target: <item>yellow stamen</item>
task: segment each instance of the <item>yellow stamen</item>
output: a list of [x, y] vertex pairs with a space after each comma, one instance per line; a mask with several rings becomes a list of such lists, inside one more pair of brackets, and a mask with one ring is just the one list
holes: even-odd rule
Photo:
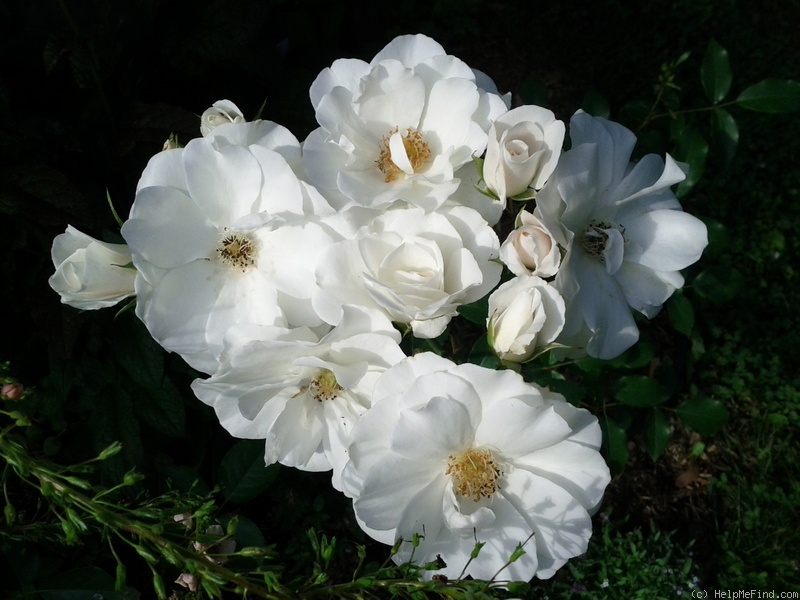
[[255, 241], [246, 235], [241, 233], [237, 233], [225, 232], [216, 250], [217, 254], [222, 262], [227, 265], [245, 271], [251, 267], [255, 266], [257, 250]]
[[[413, 171], [417, 171], [430, 159], [431, 153], [429, 146], [424, 140], [422, 133], [414, 129], [408, 128], [402, 136], [402, 140], [403, 146]], [[387, 183], [395, 180], [398, 174], [403, 173], [402, 169], [392, 161], [391, 156], [390, 141], [393, 135], [400, 130], [397, 126], [386, 135], [382, 137], [379, 157], [376, 163], [381, 171], [386, 175], [385, 180]]]
[[499, 480], [503, 473], [490, 450], [483, 448], [474, 448], [457, 455], [449, 456], [446, 474], [451, 476], [454, 488], [457, 494], [463, 497], [470, 498], [477, 502], [484, 497], [491, 497], [499, 488]]

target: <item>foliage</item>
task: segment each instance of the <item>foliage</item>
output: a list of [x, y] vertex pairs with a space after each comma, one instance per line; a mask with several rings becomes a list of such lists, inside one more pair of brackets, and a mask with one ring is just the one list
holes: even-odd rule
[[674, 535], [660, 531], [651, 523], [648, 529], [637, 528], [626, 530], [623, 522], [615, 524], [608, 515], [601, 515], [601, 525], [594, 543], [587, 554], [568, 565], [568, 575], [559, 579], [548, 592], [549, 598], [630, 598], [641, 599], [674, 597], [683, 595], [690, 596], [692, 590], [698, 590], [702, 587], [699, 575], [699, 566], [696, 562], [691, 545], [682, 545], [674, 539]]

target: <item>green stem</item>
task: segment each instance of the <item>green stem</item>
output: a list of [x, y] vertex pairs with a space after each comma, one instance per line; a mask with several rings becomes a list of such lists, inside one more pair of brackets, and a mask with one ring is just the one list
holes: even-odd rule
[[[724, 108], [735, 105], [738, 103], [734, 100], [722, 103], [700, 108], [679, 110], [656, 114], [648, 114], [637, 129], [640, 130], [653, 121], [659, 119], [666, 117], [673, 117], [680, 115], [703, 112], [711, 111]], [[655, 106], [650, 110], [654, 110]]]
[[[88, 514], [95, 520], [113, 531], [126, 542], [135, 546], [136, 544], [119, 535], [120, 530], [124, 531], [148, 542], [158, 549], [168, 547], [185, 562], [196, 562], [202, 564], [204, 569], [214, 573], [234, 585], [257, 597], [277, 600], [281, 598], [285, 598], [285, 594], [276, 595], [253, 583], [244, 577], [210, 560], [201, 558], [196, 554], [155, 533], [145, 524], [129, 518], [107, 507], [106, 503], [96, 501], [65, 482], [65, 478], [29, 455], [21, 445], [6, 436], [7, 428], [0, 436], [0, 454], [13, 466], [22, 480], [40, 490], [43, 484], [57, 492], [50, 497], [50, 509], [58, 515], [53, 504], [57, 503], [61, 508], [75, 507]], [[38, 479], [39, 485], [30, 480], [30, 475]]]

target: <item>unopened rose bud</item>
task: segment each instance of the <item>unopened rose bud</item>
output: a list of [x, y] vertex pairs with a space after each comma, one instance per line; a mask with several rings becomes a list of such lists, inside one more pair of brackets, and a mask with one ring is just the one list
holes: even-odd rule
[[24, 391], [24, 387], [18, 381], [13, 383], [8, 383], [3, 385], [0, 394], [10, 400], [16, 401], [22, 398]]
[[487, 338], [496, 355], [502, 360], [517, 363], [525, 362], [533, 357], [537, 348], [543, 347], [553, 342], [562, 330], [565, 322], [565, 304], [563, 299], [554, 287], [537, 276], [520, 276], [500, 285], [489, 297], [489, 311], [487, 321]]
[[92, 310], [112, 306], [124, 299], [135, 294], [134, 283], [137, 271], [128, 267], [132, 261], [131, 254], [126, 244], [112, 244], [99, 241], [68, 225], [65, 233], [59, 235], [54, 239], [51, 254], [56, 271], [49, 279], [49, 284], [61, 297], [62, 303], [84, 310]]
[[504, 203], [507, 197], [513, 197], [521, 194], [530, 188], [534, 190], [541, 189], [554, 170], [560, 154], [565, 132], [565, 127], [562, 121], [557, 120], [552, 112], [542, 107], [527, 105], [511, 110], [497, 118], [490, 128], [485, 158], [483, 176], [489, 189]]
[[499, 254], [500, 260], [517, 276], [533, 275], [543, 277], [554, 276], [559, 269], [561, 257], [557, 242], [539, 219], [530, 212], [523, 210], [517, 216], [516, 229], [511, 232], [501, 246]]
[[233, 103], [227, 100], [221, 100], [216, 102], [202, 114], [201, 118], [200, 131], [203, 136], [207, 136], [216, 127], [230, 123], [241, 123], [245, 122], [244, 116], [238, 107]]

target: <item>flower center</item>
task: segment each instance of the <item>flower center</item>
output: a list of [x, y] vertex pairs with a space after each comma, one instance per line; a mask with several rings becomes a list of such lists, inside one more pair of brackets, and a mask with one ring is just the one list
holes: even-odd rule
[[595, 257], [601, 262], [605, 262], [604, 253], [609, 236], [605, 231], [613, 227], [609, 223], [593, 221], [584, 233], [581, 243], [582, 248], [589, 254]]
[[242, 233], [234, 232], [225, 232], [222, 237], [216, 250], [218, 256], [223, 263], [231, 267], [245, 271], [256, 264], [257, 249], [255, 240], [247, 235]]
[[313, 378], [309, 386], [309, 393], [319, 402], [335, 399], [343, 389], [338, 383], [333, 372], [327, 369], [321, 369], [314, 379]]
[[471, 497], [476, 503], [483, 497], [491, 497], [499, 488], [498, 480], [503, 474], [501, 468], [495, 460], [490, 450], [483, 448], [474, 448], [457, 455], [449, 455], [448, 460], [448, 466], [445, 474], [450, 475], [456, 492], [462, 497]]
[[385, 173], [385, 179], [387, 183], [395, 180], [399, 173], [412, 174], [421, 167], [429, 160], [431, 153], [429, 146], [424, 140], [422, 133], [417, 130], [409, 128], [401, 134], [397, 126], [386, 135], [382, 137], [379, 157], [376, 162], [381, 172]]

